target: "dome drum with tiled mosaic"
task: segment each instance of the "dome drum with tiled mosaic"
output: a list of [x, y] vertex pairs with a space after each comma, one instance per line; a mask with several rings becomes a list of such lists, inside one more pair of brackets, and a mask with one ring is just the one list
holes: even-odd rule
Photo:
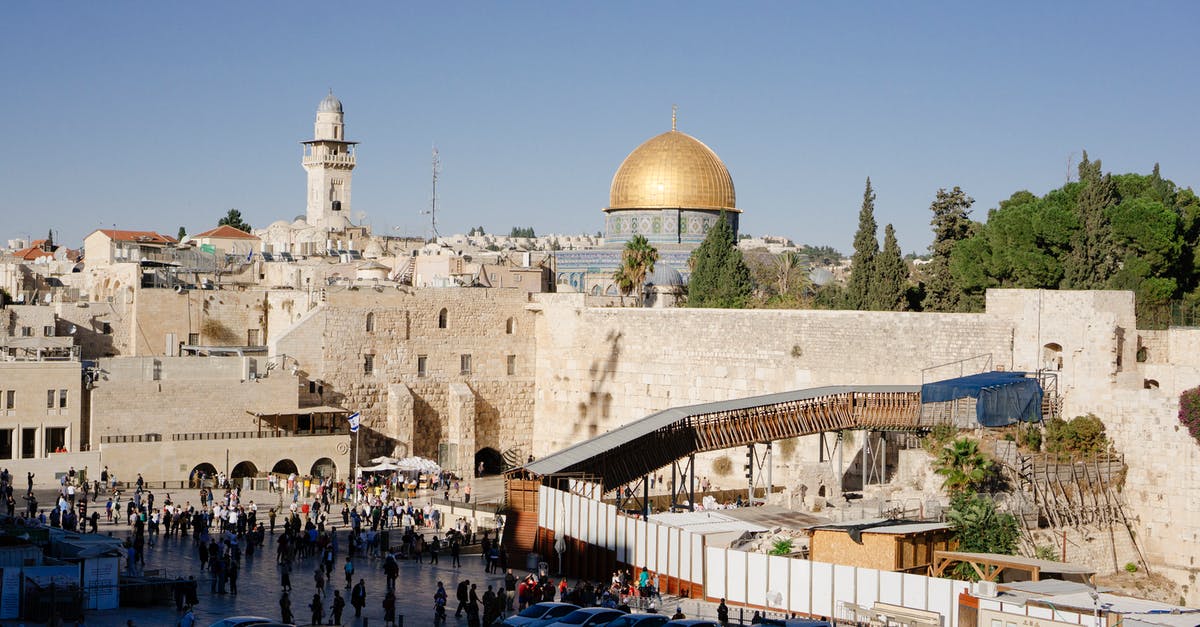
[[684, 133], [672, 130], [650, 139], [631, 152], [621, 165], [613, 179], [610, 192], [610, 205], [606, 209], [606, 243], [622, 244], [636, 235], [642, 235], [655, 244], [699, 244], [723, 211], [736, 233], [739, 212], [732, 177], [720, 158], [707, 145]]

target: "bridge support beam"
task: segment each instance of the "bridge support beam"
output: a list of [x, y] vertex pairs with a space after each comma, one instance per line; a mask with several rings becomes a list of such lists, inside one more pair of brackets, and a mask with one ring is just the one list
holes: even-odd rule
[[680, 506], [680, 496], [686, 501], [688, 511], [695, 511], [695, 454], [689, 454], [685, 463], [683, 459], [678, 459], [672, 462], [671, 479], [670, 487], [671, 493], [670, 507], [673, 512]]

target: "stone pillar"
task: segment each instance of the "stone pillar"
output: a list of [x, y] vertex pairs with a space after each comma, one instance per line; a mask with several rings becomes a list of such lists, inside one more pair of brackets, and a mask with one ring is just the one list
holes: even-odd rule
[[414, 454], [414, 396], [406, 384], [399, 383], [387, 385], [387, 419], [385, 435], [395, 439], [397, 443], [396, 449], [393, 454], [397, 456], [406, 457]]
[[457, 464], [453, 470], [464, 479], [474, 477], [474, 459], [476, 438], [475, 429], [475, 393], [464, 383], [455, 382], [449, 384], [447, 407], [448, 405], [447, 439], [450, 444], [455, 445]]

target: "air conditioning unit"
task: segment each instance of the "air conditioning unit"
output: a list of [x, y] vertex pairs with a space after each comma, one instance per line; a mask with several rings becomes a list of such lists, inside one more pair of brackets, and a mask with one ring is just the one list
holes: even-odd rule
[[997, 583], [993, 581], [979, 581], [972, 584], [972, 595], [979, 597], [985, 597], [994, 598], [998, 596], [998, 590]]

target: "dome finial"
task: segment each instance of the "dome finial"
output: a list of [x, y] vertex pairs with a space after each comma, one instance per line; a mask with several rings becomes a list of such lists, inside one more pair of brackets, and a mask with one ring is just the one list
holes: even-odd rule
[[677, 131], [677, 115], [678, 105], [674, 104], [672, 106], [672, 131]]

